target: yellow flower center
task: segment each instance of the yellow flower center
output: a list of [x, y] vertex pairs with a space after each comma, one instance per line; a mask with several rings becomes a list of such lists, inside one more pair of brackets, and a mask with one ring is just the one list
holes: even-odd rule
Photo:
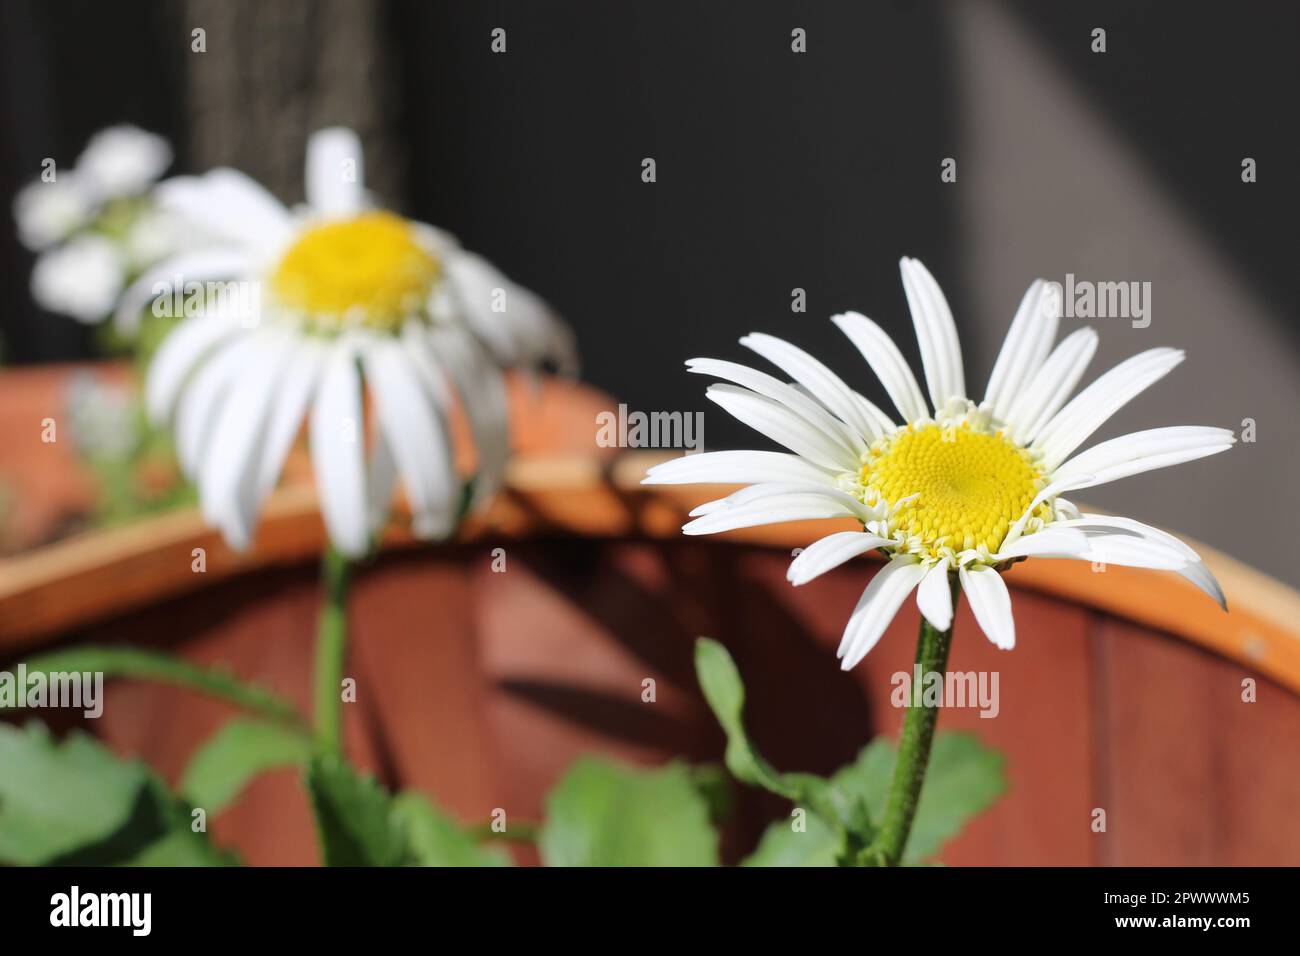
[[421, 308], [441, 270], [438, 260], [417, 242], [411, 224], [397, 215], [381, 211], [364, 213], [351, 219], [331, 222], [309, 229], [285, 253], [271, 279], [276, 296], [286, 305], [320, 319], [340, 321], [346, 317], [379, 328], [396, 328], [406, 316]]
[[936, 557], [940, 548], [951, 548], [954, 552], [984, 546], [996, 553], [1010, 526], [1018, 520], [1042, 486], [1042, 474], [1025, 450], [999, 435], [972, 430], [966, 425], [944, 428], [932, 424], [915, 428], [911, 426], [872, 447], [861, 469], [861, 483], [892, 505], [915, 494], [911, 501], [898, 506], [889, 524], [891, 531], [904, 531], [908, 537], [918, 538], [923, 550]]

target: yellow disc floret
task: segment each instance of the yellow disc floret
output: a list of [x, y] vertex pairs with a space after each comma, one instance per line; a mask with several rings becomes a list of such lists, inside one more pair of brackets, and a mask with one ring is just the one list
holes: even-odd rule
[[306, 230], [284, 255], [272, 277], [273, 292], [284, 305], [318, 319], [341, 321], [345, 318], [378, 328], [396, 328], [404, 317], [421, 308], [440, 272], [438, 260], [417, 242], [411, 223], [388, 212], [368, 212], [347, 220], [334, 221]]
[[895, 506], [888, 525], [893, 535], [900, 533], [925, 555], [938, 556], [941, 549], [962, 550], [983, 547], [995, 553], [1010, 528], [1024, 512], [1043, 485], [1042, 475], [1027, 451], [998, 434], [971, 429], [967, 424], [950, 427], [933, 424], [908, 427], [874, 445], [865, 458], [860, 477], [870, 502]]

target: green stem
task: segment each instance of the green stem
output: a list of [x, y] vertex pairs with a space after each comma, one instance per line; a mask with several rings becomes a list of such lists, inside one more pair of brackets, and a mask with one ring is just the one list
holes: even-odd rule
[[[105, 678], [122, 677], [141, 679], [184, 688], [220, 699], [298, 731], [306, 731], [307, 721], [292, 702], [259, 685], [243, 682], [225, 670], [202, 667], [160, 652], [141, 648], [80, 645], [39, 655], [25, 660], [28, 674], [85, 671], [103, 674]], [[0, 702], [0, 713], [7, 708]]]
[[[915, 662], [920, 665], [920, 681], [913, 681], [911, 702], [905, 716], [896, 762], [883, 816], [875, 838], [864, 854], [865, 861], [876, 865], [895, 866], [900, 863], [910, 833], [925, 776], [939, 711], [939, 706], [926, 706], [922, 692], [927, 674], [945, 672], [952, 636], [952, 627], [945, 631], [937, 630], [922, 616]], [[953, 574], [950, 581], [954, 613], [960, 591], [957, 575]]]
[[322, 557], [321, 580], [324, 593], [318, 626], [315, 665], [314, 712], [316, 741], [322, 753], [341, 753], [341, 693], [347, 636], [346, 611], [350, 566], [348, 559], [331, 546]]

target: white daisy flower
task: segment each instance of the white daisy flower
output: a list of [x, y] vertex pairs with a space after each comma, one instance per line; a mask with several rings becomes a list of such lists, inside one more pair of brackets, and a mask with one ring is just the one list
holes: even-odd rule
[[128, 125], [119, 125], [102, 130], [93, 136], [71, 169], [61, 170], [55, 166], [53, 180], [38, 179], [25, 186], [15, 197], [14, 212], [20, 240], [31, 251], [40, 252], [92, 223], [106, 204], [112, 201], [142, 196], [172, 162], [172, 150], [164, 138]]
[[683, 532], [694, 535], [795, 520], [848, 517], [860, 522], [864, 530], [830, 534], [804, 549], [789, 567], [788, 580], [798, 586], [866, 551], [880, 549], [890, 558], [867, 587], [848, 621], [838, 653], [845, 671], [862, 661], [913, 590], [923, 617], [942, 632], [951, 627], [953, 608], [950, 574], [956, 574], [982, 630], [998, 648], [1010, 649], [1016, 640], [1009, 593], [998, 571], [1014, 561], [1034, 556], [1173, 570], [1226, 607], [1220, 587], [1193, 550], [1171, 535], [1132, 519], [1081, 512], [1060, 494], [1225, 451], [1236, 441], [1229, 429], [1177, 425], [1124, 435], [1075, 452], [1116, 411], [1183, 361], [1181, 350], [1157, 347], [1123, 361], [1069, 400], [1097, 346], [1097, 333], [1091, 328], [1076, 330], [1054, 346], [1061, 307], [1051, 284], [1038, 279], [1029, 287], [1011, 324], [981, 402], [968, 398], [954, 319], [939, 285], [919, 260], [901, 260], [903, 285], [920, 345], [926, 385], [925, 393], [887, 332], [865, 316], [850, 311], [832, 319], [864, 357], [901, 415], [900, 425], [807, 352], [767, 334], [750, 334], [739, 341], [793, 378], [793, 384], [732, 362], [700, 358], [686, 363], [691, 371], [725, 380], [708, 388], [708, 398], [789, 451], [720, 451], [689, 456], [650, 468], [645, 484], [746, 483], [749, 487], [695, 509]]
[[105, 129], [93, 136], [71, 169], [54, 169], [54, 179], [29, 182], [15, 197], [13, 208], [20, 242], [39, 254], [30, 280], [33, 299], [46, 310], [67, 314], [85, 323], [100, 322], [110, 315], [126, 282], [165, 251], [158, 246], [159, 239], [177, 242], [176, 228], [163, 229], [166, 224], [144, 195], [172, 161], [172, 150], [163, 138], [126, 124]]
[[[547, 358], [566, 365], [571, 358], [569, 333], [538, 300], [434, 228], [370, 208], [362, 183], [362, 145], [351, 131], [335, 129], [314, 134], [307, 150], [305, 207], [290, 211], [248, 177], [229, 169], [166, 181], [156, 190], [160, 203], [205, 229], [217, 243], [161, 262], [124, 293], [117, 321], [129, 325], [151, 299], [178, 283], [226, 279], [161, 343], [146, 380], [146, 406], [154, 421], [173, 420], [181, 465], [197, 482], [203, 513], [236, 549], [249, 545], [260, 505], [274, 485], [305, 418], [324, 520], [334, 545], [347, 557], [361, 556], [387, 515], [394, 481], [400, 475], [411, 506], [414, 532], [423, 537], [446, 537], [457, 525], [463, 485], [454, 465], [447, 418], [457, 399], [475, 439], [478, 461], [474, 497], [482, 502], [499, 484], [508, 450], [505, 387], [496, 357], [533, 365]], [[485, 349], [468, 329], [483, 332]], [[365, 427], [368, 407], [375, 427]]]

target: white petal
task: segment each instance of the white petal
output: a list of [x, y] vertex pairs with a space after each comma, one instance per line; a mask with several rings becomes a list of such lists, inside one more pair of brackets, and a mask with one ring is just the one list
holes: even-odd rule
[[897, 346], [886, 332], [873, 321], [855, 311], [833, 316], [832, 320], [857, 348], [878, 378], [906, 422], [916, 422], [928, 417], [921, 391], [911, 370]]
[[995, 418], [1001, 421], [1006, 421], [1016, 399], [1026, 390], [1051, 350], [1059, 320], [1058, 309], [1054, 307], [1048, 284], [1038, 278], [1031, 285], [1023, 297], [991, 373], [985, 397]]
[[951, 562], [946, 556], [928, 570], [917, 591], [917, 603], [919, 609], [929, 623], [940, 631], [946, 631], [951, 627], [954, 612], [949, 574]]
[[841, 472], [856, 471], [859, 466], [857, 457], [852, 450], [781, 403], [743, 388], [724, 384], [710, 386], [705, 395], [739, 420], [792, 451], [823, 467]]
[[1181, 570], [1191, 563], [1188, 557], [1181, 550], [1159, 541], [1147, 539], [1124, 533], [1097, 532], [1088, 535], [1090, 548], [1078, 557], [1082, 560], [1120, 566], [1139, 567], [1160, 570]]
[[510, 281], [508, 288], [505, 314], [516, 336], [525, 343], [525, 357], [529, 364], [536, 365], [549, 361], [562, 375], [575, 375], [578, 368], [578, 358], [575, 339], [572, 331], [543, 299], [526, 287]]
[[397, 468], [391, 445], [382, 427], [375, 434], [368, 467], [366, 482], [368, 523], [372, 534], [381, 534], [388, 519], [392, 496], [397, 477]]
[[824, 500], [806, 496], [801, 498], [783, 497], [762, 506], [752, 505], [703, 515], [683, 526], [683, 533], [690, 536], [719, 533], [764, 525], [820, 519], [854, 517], [849, 510]]
[[[1194, 568], [1203, 566], [1195, 550], [1175, 536], [1162, 530], [1127, 517], [1093, 514], [1085, 514], [1076, 519], [1059, 522], [1055, 525], [1082, 530], [1089, 535], [1090, 546], [1100, 536], [1109, 535], [1113, 537], [1127, 534], [1161, 546], [1153, 557], [1159, 564], [1142, 566], [1157, 566], [1162, 569], [1174, 570], [1185, 576], [1223, 606], [1224, 601], [1221, 589], [1208, 570], [1200, 571]], [[1151, 552], [1141, 552], [1140, 558], [1152, 557]], [[1110, 546], [1113, 556], [1113, 545], [1103, 545], [1103, 549]], [[1176, 556], [1185, 563], [1178, 565]], [[1128, 563], [1113, 560], [1109, 563]]]
[[776, 337], [761, 333], [753, 333], [740, 339], [740, 344], [758, 353], [783, 370], [804, 387], [832, 413], [849, 426], [861, 446], [860, 451], [881, 435], [878, 423], [863, 412], [852, 391], [842, 379], [821, 362], [803, 350]]
[[1057, 522], [1031, 534], [1018, 536], [1011, 544], [1004, 545], [992, 558], [996, 561], [1008, 560], [1017, 557], [1069, 558], [1078, 558], [1088, 551], [1089, 543], [1087, 536], [1080, 531], [1065, 527], [1063, 522]]
[[[434, 329], [428, 336], [442, 378], [451, 377], [470, 426], [478, 456], [477, 471], [474, 477], [473, 507], [485, 504], [501, 486], [510, 451], [508, 398], [503, 375], [482, 346], [474, 339], [457, 328]], [[430, 394], [439, 406], [443, 406], [436, 389]]]
[[[435, 345], [433, 333], [423, 321], [411, 318], [404, 324], [401, 334], [402, 343], [409, 353], [413, 366], [423, 385], [441, 407], [449, 407], [454, 399], [454, 393], [437, 355], [438, 349]], [[457, 327], [450, 330], [451, 337], [458, 339], [463, 336]]]
[[867, 551], [892, 544], [892, 540], [857, 531], [846, 531], [834, 533], [820, 539], [802, 550], [792, 562], [787, 573], [787, 579], [795, 586], [804, 584], [824, 573]]
[[780, 496], [807, 494], [830, 500], [847, 509], [851, 515], [865, 523], [880, 518], [879, 514], [856, 497], [835, 487], [819, 483], [793, 482], [761, 482], [738, 490], [718, 501], [699, 506], [691, 512], [692, 516], [709, 513]]
[[76, 174], [75, 170], [61, 171], [55, 180], [49, 182], [39, 179], [30, 182], [19, 191], [13, 200], [13, 210], [20, 242], [32, 252], [39, 252], [64, 239], [87, 224], [94, 212], [96, 201], [91, 192]]
[[1037, 494], [1004, 538], [1003, 547], [1010, 545], [1019, 537], [1033, 512], [1039, 505], [1063, 492], [1082, 487], [1087, 487], [1093, 482], [1093, 475], [1074, 475], [1058, 481], [1053, 480]]
[[1095, 479], [1094, 484], [1100, 484], [1147, 471], [1201, 458], [1231, 448], [1236, 438], [1230, 430], [1205, 426], [1171, 426], [1132, 433], [1102, 442], [1088, 449], [1061, 465], [1053, 474], [1053, 480], [1084, 472], [1092, 474]]
[[652, 466], [642, 480], [643, 484], [751, 483], [770, 482], [804, 482], [834, 484], [834, 475], [793, 454], [765, 451], [734, 450], [691, 454]]
[[364, 155], [360, 139], [352, 130], [342, 127], [334, 127], [318, 131], [310, 136], [307, 145], [305, 177], [305, 192], [307, 203], [316, 210], [328, 216], [348, 216], [361, 211], [365, 205], [364, 186]]
[[1105, 529], [1125, 531], [1138, 536], [1161, 542], [1181, 552], [1190, 560], [1200, 560], [1199, 555], [1188, 545], [1175, 536], [1158, 528], [1127, 517], [1089, 513], [1084, 513], [1077, 519], [1054, 522], [1053, 527], [1060, 527], [1088, 529]]
[[1184, 577], [1210, 597], [1226, 612], [1228, 608], [1225, 595], [1219, 583], [1207, 566], [1198, 560], [1189, 564], [1183, 568], [1176, 570], [1178, 574]]
[[267, 424], [265, 441], [256, 478], [256, 495], [260, 500], [270, 493], [277, 481], [289, 452], [301, 429], [308, 406], [318, 382], [327, 348], [313, 338], [304, 338], [297, 343], [292, 357], [283, 373], [284, 379]]
[[454, 530], [458, 516], [460, 497], [459, 483], [454, 472], [446, 424], [440, 411], [420, 384], [409, 358], [395, 341], [381, 337], [365, 345], [361, 353], [368, 386], [374, 397], [379, 420], [411, 503], [414, 530], [418, 537], [445, 538]]
[[1183, 360], [1183, 351], [1167, 348], [1155, 348], [1132, 357], [1104, 374], [1081, 392], [1050, 420], [1033, 442], [1033, 448], [1042, 452], [1044, 468], [1054, 470], [1066, 457], [1117, 411], [1138, 394], [1163, 377]]
[[94, 234], [79, 234], [60, 245], [41, 254], [34, 264], [30, 279], [30, 289], [35, 302], [46, 310], [69, 316], [85, 324], [99, 324], [111, 315], [122, 291], [126, 276], [127, 265], [116, 243]]
[[1011, 428], [1012, 437], [1020, 444], [1026, 443], [1035, 437], [1064, 404], [1082, 376], [1097, 348], [1099, 338], [1094, 329], [1084, 328], [1075, 331], [1058, 344], [1033, 377], [1014, 400], [1004, 419]]
[[841, 667], [846, 671], [857, 665], [879, 640], [902, 604], [925, 575], [926, 568], [909, 555], [892, 559], [873, 577], [851, 615], [837, 653], [842, 660]]
[[149, 365], [145, 386], [145, 404], [150, 420], [160, 425], [169, 418], [178, 394], [193, 368], [206, 354], [238, 329], [234, 323], [206, 318], [196, 318], [183, 321], [170, 332], [158, 348]]
[[876, 424], [877, 429], [882, 435], [891, 433], [898, 427], [886, 413], [855, 390], [853, 396], [855, 401], [865, 416]]
[[77, 175], [99, 200], [130, 196], [141, 193], [163, 173], [172, 161], [172, 150], [164, 138], [130, 125], [122, 124], [103, 129], [92, 137], [76, 161]]
[[962, 568], [959, 573], [962, 589], [967, 596], [977, 622], [993, 644], [1003, 650], [1013, 649], [1015, 642], [1015, 628], [1009, 592], [1000, 574], [989, 568]]
[[[179, 289], [182, 294], [187, 282], [205, 282], [249, 275], [256, 264], [246, 250], [226, 248], [207, 248], [179, 254], [160, 263], [144, 273], [127, 287], [118, 303], [113, 320], [116, 327], [125, 334], [133, 334], [138, 330], [142, 311], [157, 299], [156, 311], [162, 315], [169, 314], [173, 289]], [[209, 313], [207, 317], [216, 318], [216, 313]]]
[[179, 175], [156, 186], [155, 195], [161, 206], [186, 218], [217, 240], [232, 242], [263, 254], [269, 254], [281, 248], [291, 237], [292, 221], [288, 210], [260, 184], [234, 169], [217, 168], [200, 177]]
[[794, 490], [788, 490], [799, 486], [773, 487], [777, 490], [762, 495], [762, 486], [745, 489], [705, 510], [699, 509], [692, 513], [701, 515], [683, 527], [683, 533], [690, 535], [706, 534], [790, 521], [848, 517], [864, 522], [864, 506], [847, 495], [832, 489], [807, 486]]
[[937, 282], [919, 260], [904, 257], [900, 262], [900, 269], [921, 352], [923, 366], [932, 403], [936, 413], [943, 409], [951, 398], [966, 398], [960, 349], [951, 310]]
[[259, 453], [265, 435], [264, 428], [275, 402], [276, 391], [282, 382], [290, 341], [283, 335], [263, 335], [239, 372], [238, 382], [220, 408], [212, 428], [212, 437], [199, 462], [199, 491], [203, 514], [209, 522], [220, 527], [232, 549], [243, 550], [250, 544], [261, 500], [256, 494]]
[[693, 373], [718, 377], [741, 386], [775, 401], [801, 416], [813, 427], [828, 436], [848, 454], [858, 458], [867, 448], [846, 424], [832, 415], [816, 400], [796, 387], [780, 381], [766, 373], [730, 361], [702, 358], [687, 360], [686, 367]]
[[461, 251], [445, 257], [444, 264], [448, 287], [463, 319], [501, 365], [535, 365], [550, 359], [562, 372], [570, 372], [576, 367], [577, 359], [572, 334], [540, 297], [510, 280], [482, 256]]
[[1080, 510], [1076, 504], [1064, 498], [1058, 496], [1054, 504], [1054, 510], [1057, 515], [1063, 518], [1078, 518], [1080, 515]]
[[472, 253], [462, 253], [445, 259], [444, 266], [448, 284], [467, 324], [502, 365], [511, 366], [522, 364], [526, 355], [521, 342], [517, 341], [503, 312], [494, 311], [493, 305], [509, 292], [509, 281], [485, 259]]
[[177, 455], [183, 470], [191, 477], [196, 477], [215, 419], [215, 413], [234, 380], [238, 378], [257, 345], [255, 332], [224, 343], [201, 365], [192, 382], [183, 389], [177, 406], [175, 430]]
[[341, 338], [334, 343], [325, 362], [323, 375], [310, 418], [310, 447], [323, 517], [332, 542], [346, 557], [357, 558], [367, 553], [369, 542], [369, 513], [365, 488], [364, 431], [360, 378], [356, 363], [355, 343]]

